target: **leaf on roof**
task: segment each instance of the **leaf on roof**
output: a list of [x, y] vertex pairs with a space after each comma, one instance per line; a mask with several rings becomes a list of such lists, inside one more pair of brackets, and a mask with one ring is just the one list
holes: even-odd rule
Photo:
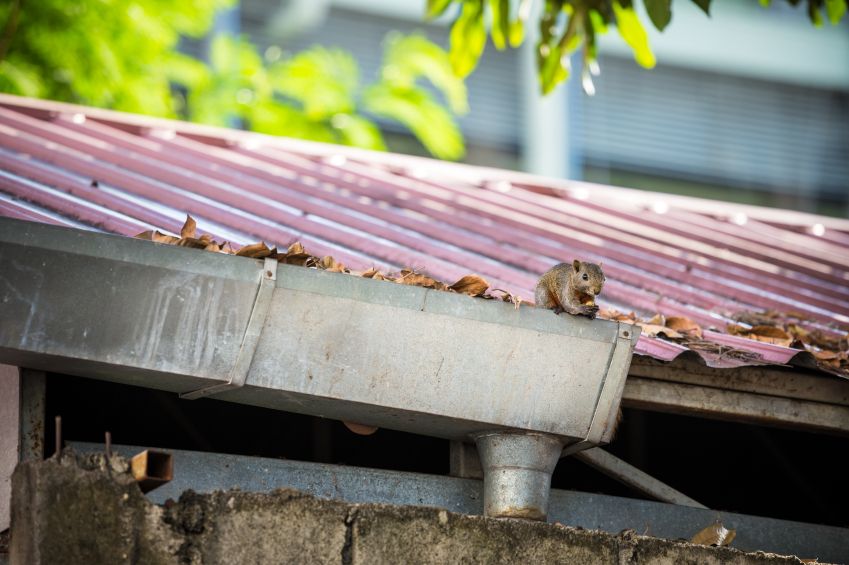
[[181, 238], [196, 238], [196, 220], [189, 215], [187, 215], [186, 220], [181, 230]]
[[694, 544], [714, 546], [725, 546], [730, 544], [736, 536], [736, 530], [726, 528], [718, 521], [701, 530], [692, 537], [690, 541]]
[[489, 283], [484, 279], [478, 275], [466, 275], [448, 287], [450, 289], [458, 293], [468, 294], [470, 296], [482, 296], [489, 287]]
[[651, 337], [655, 337], [659, 335], [663, 335], [672, 339], [684, 339], [684, 335], [672, 329], [660, 324], [654, 324], [638, 321], [636, 322], [642, 329], [642, 334]]
[[627, 314], [621, 312], [615, 309], [601, 308], [597, 314], [598, 318], [615, 321], [625, 322], [633, 324], [637, 323], [637, 316], [633, 311]]
[[255, 244], [248, 245], [241, 248], [236, 254], [238, 256], [243, 256], [253, 258], [263, 258], [271, 255], [271, 250], [263, 241]]
[[730, 324], [725, 328], [728, 334], [735, 335], [762, 342], [788, 347], [795, 341], [794, 336], [787, 332], [783, 328], [772, 325], [758, 325], [748, 328], [734, 324]]
[[702, 327], [687, 317], [675, 316], [675, 317], [667, 317], [665, 326], [679, 333], [700, 338], [702, 337]]
[[666, 317], [661, 313], [657, 313], [650, 319], [646, 322], [651, 325], [666, 326]]

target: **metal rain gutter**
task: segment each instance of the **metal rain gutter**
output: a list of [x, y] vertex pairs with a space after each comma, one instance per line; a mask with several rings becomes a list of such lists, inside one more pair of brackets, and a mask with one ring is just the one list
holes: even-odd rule
[[191, 398], [214, 394], [218, 399], [457, 440], [477, 441], [485, 469], [485, 508], [488, 515], [543, 519], [546, 513], [551, 473], [560, 455], [610, 441], [639, 328], [616, 322], [555, 315], [547, 311], [404, 285], [113, 236], [0, 218], [0, 362], [169, 391]]

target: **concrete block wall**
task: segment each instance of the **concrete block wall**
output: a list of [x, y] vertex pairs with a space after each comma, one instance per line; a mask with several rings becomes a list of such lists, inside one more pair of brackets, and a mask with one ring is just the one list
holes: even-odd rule
[[358, 505], [320, 499], [292, 490], [279, 490], [268, 494], [233, 491], [199, 494], [189, 491], [160, 507], [146, 500], [127, 471], [126, 461], [115, 455], [109, 462], [102, 454], [84, 457], [67, 454], [62, 458], [20, 464], [13, 475], [12, 525], [10, 555], [12, 565], [81, 564], [101, 563], [142, 564], [309, 563], [343, 565], [392, 563], [429, 564], [460, 563], [557, 563], [618, 565], [727, 564], [733, 565], [802, 563], [796, 558], [693, 545], [624, 533], [618, 536], [557, 525], [516, 520], [502, 520], [456, 514], [435, 508], [366, 504]]

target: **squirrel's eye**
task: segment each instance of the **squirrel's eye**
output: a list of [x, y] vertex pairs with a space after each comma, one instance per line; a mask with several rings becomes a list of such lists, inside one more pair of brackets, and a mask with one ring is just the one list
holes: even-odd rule
[[582, 278], [583, 278], [584, 281], [588, 280], [588, 274], [584, 273]]

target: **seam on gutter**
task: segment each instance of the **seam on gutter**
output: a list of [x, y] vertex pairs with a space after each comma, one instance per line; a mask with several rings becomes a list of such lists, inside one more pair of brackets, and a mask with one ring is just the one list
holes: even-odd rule
[[272, 301], [272, 297], [276, 284], [278, 260], [273, 258], [265, 258], [260, 276], [260, 280], [256, 296], [238, 355], [230, 372], [230, 378], [227, 383], [213, 385], [181, 394], [180, 398], [191, 400], [211, 396], [224, 391], [242, 387], [245, 383]]

